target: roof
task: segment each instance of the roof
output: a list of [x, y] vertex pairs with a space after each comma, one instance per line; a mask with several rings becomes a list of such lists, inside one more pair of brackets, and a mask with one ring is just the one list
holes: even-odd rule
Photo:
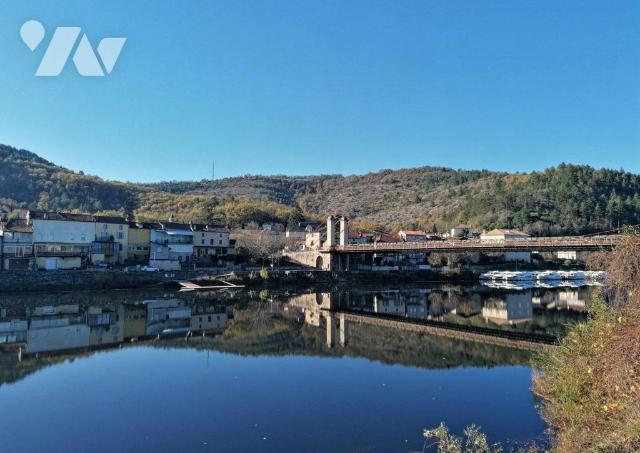
[[98, 216], [87, 214], [70, 213], [54, 211], [29, 211], [29, 219], [34, 220], [70, 221], [81, 222], [95, 222], [125, 225], [129, 223], [124, 217], [116, 216]]
[[86, 214], [82, 214], [68, 213], [53, 211], [29, 211], [28, 215], [30, 220], [42, 220], [65, 221], [88, 222], [94, 222], [94, 216]]
[[461, 225], [463, 224], [453, 227], [453, 229], [470, 229], [472, 228], [466, 225]]
[[482, 234], [485, 236], [491, 236], [508, 235], [525, 236], [529, 237], [529, 235], [523, 232], [518, 230], [502, 229], [495, 229], [490, 231]]
[[11, 219], [5, 222], [0, 222], [0, 230], [11, 232], [33, 233], [33, 226], [29, 224], [26, 219]]
[[401, 230], [400, 229], [399, 234], [402, 233], [406, 235], [419, 236], [427, 236], [427, 233], [423, 231], [417, 230]]
[[165, 229], [180, 230], [187, 230], [191, 231], [191, 224], [172, 222], [167, 222], [161, 221], [158, 223], [160, 227]]
[[192, 224], [193, 230], [201, 232], [209, 232], [228, 233], [230, 230], [221, 224], [211, 224]]
[[124, 217], [116, 216], [94, 216], [95, 221], [97, 222], [113, 224], [121, 224], [126, 225], [129, 223]]
[[161, 229], [162, 227], [159, 223], [149, 222], [129, 222], [129, 227], [135, 229]]

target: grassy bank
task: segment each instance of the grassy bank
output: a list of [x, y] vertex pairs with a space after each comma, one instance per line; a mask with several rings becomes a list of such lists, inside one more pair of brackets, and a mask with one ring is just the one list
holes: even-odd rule
[[[559, 453], [588, 452], [640, 452], [640, 232], [633, 231], [627, 234], [622, 245], [613, 252], [603, 254], [591, 264], [606, 269], [609, 277], [606, 287], [588, 306], [589, 319], [574, 326], [559, 344], [538, 354], [534, 360], [534, 391], [542, 401], [540, 412], [551, 430], [551, 447], [532, 444], [521, 449], [522, 452], [550, 451]], [[424, 431], [425, 449], [431, 448], [443, 453], [486, 453], [503, 451], [500, 445], [491, 445], [480, 429], [474, 426], [467, 427], [462, 437], [450, 433], [447, 427], [443, 424], [438, 427]]]
[[554, 450], [561, 452], [588, 451], [614, 451], [633, 452], [640, 451], [640, 235], [635, 231], [627, 236], [623, 245], [605, 259], [610, 278], [608, 285], [598, 300], [593, 301], [589, 308], [589, 320], [575, 326], [558, 347], [541, 354], [535, 362], [537, 372], [534, 381], [534, 391], [543, 399], [542, 414], [554, 433]]

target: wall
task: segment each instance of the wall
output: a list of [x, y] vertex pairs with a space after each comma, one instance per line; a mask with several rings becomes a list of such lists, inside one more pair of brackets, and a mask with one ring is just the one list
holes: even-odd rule
[[61, 221], [33, 219], [34, 237], [34, 243], [61, 243], [68, 244], [89, 245], [95, 239], [95, 227], [93, 222]]
[[80, 269], [82, 266], [82, 259], [79, 257], [36, 257], [36, 265], [39, 270], [46, 270], [48, 260], [56, 260], [57, 264], [56, 270], [63, 270]]

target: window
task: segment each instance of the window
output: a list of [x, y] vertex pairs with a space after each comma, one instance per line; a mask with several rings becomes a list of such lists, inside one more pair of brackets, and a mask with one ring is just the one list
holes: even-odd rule
[[212, 239], [210, 239], [210, 245], [214, 245], [214, 240]]
[[124, 239], [124, 233], [122, 232], [118, 232], [117, 234], [117, 238], [120, 239]]
[[103, 225], [103, 230], [106, 231], [108, 231], [108, 225], [106, 224]]
[[211, 316], [208, 316], [208, 322], [211, 322]]
[[222, 245], [222, 241], [221, 238], [219, 241], [219, 245]]
[[203, 237], [201, 240], [201, 244], [204, 245], [205, 244], [205, 240]]
[[122, 231], [123, 229], [123, 225], [119, 225], [119, 230]]

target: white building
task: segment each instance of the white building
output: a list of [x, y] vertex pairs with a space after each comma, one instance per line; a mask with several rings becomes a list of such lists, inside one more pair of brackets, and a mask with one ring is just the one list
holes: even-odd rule
[[95, 225], [93, 216], [89, 215], [39, 211], [29, 211], [27, 219], [33, 228], [34, 255], [37, 268], [46, 270], [65, 269], [78, 269], [87, 264], [90, 256], [91, 245], [95, 237]]
[[468, 238], [474, 236], [477, 232], [472, 228], [465, 225], [459, 225], [450, 229], [450, 238]]
[[176, 270], [180, 269], [182, 264], [191, 262], [194, 254], [193, 241], [193, 233], [191, 225], [171, 222], [160, 222], [150, 231], [150, 255], [149, 264], [163, 270]]

